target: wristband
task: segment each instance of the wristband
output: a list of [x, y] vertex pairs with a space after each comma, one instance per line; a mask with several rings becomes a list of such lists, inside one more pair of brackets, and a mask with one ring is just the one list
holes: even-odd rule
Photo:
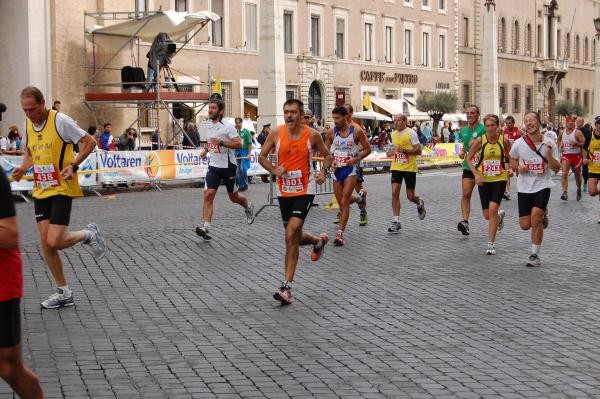
[[80, 166], [74, 163], [73, 163], [71, 164], [73, 173], [76, 173], [78, 171], [79, 167]]
[[219, 144], [221, 145], [219, 146], [224, 146], [224, 141], [222, 140], [220, 140]]

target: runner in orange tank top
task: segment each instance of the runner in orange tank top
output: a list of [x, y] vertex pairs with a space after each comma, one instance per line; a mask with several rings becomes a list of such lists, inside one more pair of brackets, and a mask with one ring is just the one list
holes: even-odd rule
[[[290, 304], [292, 299], [291, 288], [298, 260], [300, 246], [307, 245], [313, 245], [311, 258], [314, 262], [321, 257], [328, 240], [327, 233], [321, 233], [319, 237], [302, 231], [304, 221], [312, 204], [316, 190], [315, 184], [322, 184], [332, 162], [332, 158], [322, 139], [321, 135], [315, 130], [303, 125], [304, 105], [300, 100], [290, 99], [284, 103], [283, 110], [285, 123], [269, 135], [261, 149], [259, 163], [269, 172], [277, 177], [278, 200], [285, 231], [286, 252], [285, 257], [285, 278], [278, 291], [274, 294], [274, 298], [284, 304]], [[323, 166], [313, 179], [312, 158], [316, 151], [324, 157]], [[278, 158], [277, 165], [273, 164], [267, 157], [274, 148]]]

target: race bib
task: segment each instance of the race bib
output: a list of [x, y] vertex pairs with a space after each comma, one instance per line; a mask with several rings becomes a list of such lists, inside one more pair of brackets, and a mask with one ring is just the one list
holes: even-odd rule
[[476, 156], [475, 154], [472, 160], [472, 163], [475, 165], [479, 164], [480, 157], [478, 153]]
[[214, 153], [220, 153], [220, 146], [218, 143], [214, 143], [208, 142], [207, 145], [209, 152]]
[[501, 166], [501, 161], [499, 160], [484, 160], [483, 163], [483, 175], [487, 177], [491, 177], [500, 175], [502, 171]]
[[281, 192], [291, 194], [302, 192], [304, 189], [302, 178], [302, 170], [297, 170], [295, 171], [290, 171], [286, 173], [281, 176]]
[[51, 165], [34, 165], [34, 182], [35, 186], [41, 189], [46, 189], [59, 186], [60, 185], [58, 172], [54, 165], [50, 164]]
[[408, 159], [406, 154], [404, 153], [396, 152], [394, 158], [395, 162], [400, 163], [408, 163]]
[[530, 174], [539, 175], [544, 174], [545, 172], [545, 164], [543, 160], [538, 158], [539, 159], [523, 159], [523, 164], [527, 169]]
[[336, 167], [342, 167], [346, 166], [347, 163], [351, 157], [350, 156], [348, 152], [344, 151], [336, 151], [334, 154], [334, 160]]
[[563, 151], [571, 151], [574, 147], [571, 143], [563, 143]]
[[597, 165], [600, 164], [600, 151], [594, 151], [592, 155], [592, 160], [593, 164]]

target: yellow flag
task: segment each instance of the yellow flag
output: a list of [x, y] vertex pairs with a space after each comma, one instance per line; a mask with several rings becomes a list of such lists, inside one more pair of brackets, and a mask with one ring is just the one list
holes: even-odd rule
[[212, 92], [211, 94], [217, 93], [221, 95], [222, 95], [221, 79], [219, 78], [218, 78], [213, 85]]
[[372, 109], [372, 105], [370, 97], [368, 93], [366, 92], [365, 91], [363, 98], [363, 107], [367, 109], [367, 110], [371, 110]]

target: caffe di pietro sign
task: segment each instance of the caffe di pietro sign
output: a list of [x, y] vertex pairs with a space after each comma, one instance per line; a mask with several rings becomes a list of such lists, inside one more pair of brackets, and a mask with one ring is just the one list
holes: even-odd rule
[[405, 74], [401, 73], [387, 74], [384, 72], [379, 72], [366, 70], [362, 70], [360, 73], [360, 78], [361, 82], [371, 82], [403, 84], [410, 84], [414, 85], [418, 83], [418, 76], [415, 74]]

